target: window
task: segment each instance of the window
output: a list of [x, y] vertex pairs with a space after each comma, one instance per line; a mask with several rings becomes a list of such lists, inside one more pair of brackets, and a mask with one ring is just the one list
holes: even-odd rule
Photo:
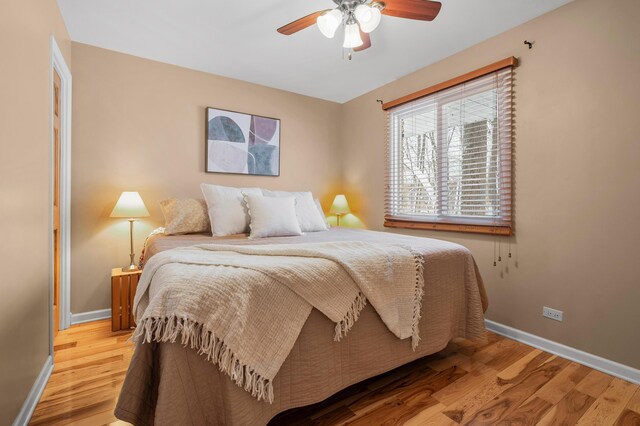
[[401, 104], [388, 109], [388, 134], [385, 226], [489, 233], [510, 235], [512, 218], [511, 199], [511, 129], [512, 67], [508, 66], [410, 101], [400, 100]]

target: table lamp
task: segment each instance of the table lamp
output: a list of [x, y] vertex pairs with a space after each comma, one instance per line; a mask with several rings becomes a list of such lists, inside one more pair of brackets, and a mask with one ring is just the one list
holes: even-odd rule
[[340, 217], [351, 212], [345, 195], [340, 194], [335, 197], [332, 205], [330, 209], [330, 213], [336, 215], [337, 219], [337, 226], [340, 226]]
[[138, 192], [122, 192], [122, 193], [110, 215], [110, 217], [117, 218], [128, 218], [130, 225], [130, 265], [121, 268], [123, 272], [130, 272], [137, 271], [138, 268], [135, 264], [134, 259], [135, 255], [134, 252], [133, 229], [136, 218], [151, 216]]

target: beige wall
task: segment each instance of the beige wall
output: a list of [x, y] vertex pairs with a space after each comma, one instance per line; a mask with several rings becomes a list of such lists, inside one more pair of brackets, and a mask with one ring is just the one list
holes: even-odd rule
[[0, 6], [0, 144], [2, 151], [0, 158], [0, 233], [3, 237], [0, 252], [0, 265], [3, 275], [0, 281], [0, 313], [0, 425], [11, 424], [27, 396], [49, 353], [50, 205], [50, 181], [51, 167], [50, 120], [51, 84], [50, 77], [51, 35], [54, 35], [69, 65], [71, 57], [70, 41], [55, 0], [26, 0], [17, 2], [2, 1]]
[[[163, 225], [163, 218], [157, 202], [170, 197], [202, 197], [199, 186], [203, 182], [237, 186], [258, 186], [276, 189], [314, 191], [328, 209], [339, 175], [338, 136], [339, 104], [138, 58], [73, 42], [74, 63], [72, 203], [72, 279], [71, 310], [76, 314], [110, 307], [110, 269], [128, 263], [128, 223], [108, 216], [122, 190], [139, 190], [152, 216], [136, 224], [136, 251], [139, 255], [143, 239], [154, 227]], [[208, 106], [281, 118], [281, 177], [259, 177], [204, 173], [205, 110]]]
[[[347, 103], [343, 110], [345, 125], [342, 130], [345, 188], [351, 199], [360, 204], [362, 217], [370, 228], [383, 229], [383, 172], [385, 142], [384, 115], [375, 99], [391, 100], [510, 56], [520, 57], [521, 65], [516, 72], [515, 101], [515, 200], [516, 236], [512, 239], [514, 258], [494, 268], [492, 262], [494, 238], [484, 236], [427, 231], [410, 234], [454, 241], [470, 248], [478, 262], [488, 288], [490, 305], [487, 315], [489, 319], [635, 367], [640, 369], [640, 276], [638, 272], [640, 232], [640, 141], [638, 137], [638, 115], [640, 111], [640, 51], [638, 47], [640, 4], [637, 0], [600, 1], [596, 0], [577, 0], [559, 9]], [[561, 324], [541, 317], [542, 305], [563, 309], [566, 318]], [[535, 41], [534, 49], [528, 50], [522, 43], [526, 39]]]

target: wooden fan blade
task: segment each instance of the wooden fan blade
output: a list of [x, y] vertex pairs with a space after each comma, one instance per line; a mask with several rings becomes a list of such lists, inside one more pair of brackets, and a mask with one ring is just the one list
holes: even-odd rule
[[385, 6], [381, 13], [384, 15], [416, 20], [431, 21], [437, 16], [441, 8], [441, 3], [437, 1], [423, 0], [382, 0], [378, 3], [383, 3]]
[[315, 12], [297, 20], [287, 24], [277, 29], [278, 32], [285, 35], [289, 35], [293, 34], [310, 26], [316, 23], [318, 17], [331, 9], [327, 9], [321, 11]]
[[360, 28], [360, 34], [362, 41], [363, 39], [363, 43], [361, 46], [353, 48], [353, 51], [357, 52], [365, 50], [371, 47], [371, 40], [370, 35], [371, 34], [363, 32]]

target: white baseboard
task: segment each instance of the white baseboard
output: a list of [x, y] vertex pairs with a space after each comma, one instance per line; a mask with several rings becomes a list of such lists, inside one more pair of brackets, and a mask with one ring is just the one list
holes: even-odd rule
[[94, 321], [111, 318], [111, 309], [104, 309], [100, 310], [74, 314], [71, 314], [71, 325], [74, 325]]
[[493, 332], [523, 343], [581, 364], [636, 384], [640, 384], [640, 370], [594, 355], [529, 333], [489, 320], [485, 320], [486, 328]]
[[13, 422], [13, 426], [23, 426], [28, 424], [39, 401], [53, 370], [53, 358], [50, 354], [47, 358], [41, 371], [37, 377], [18, 415]]

